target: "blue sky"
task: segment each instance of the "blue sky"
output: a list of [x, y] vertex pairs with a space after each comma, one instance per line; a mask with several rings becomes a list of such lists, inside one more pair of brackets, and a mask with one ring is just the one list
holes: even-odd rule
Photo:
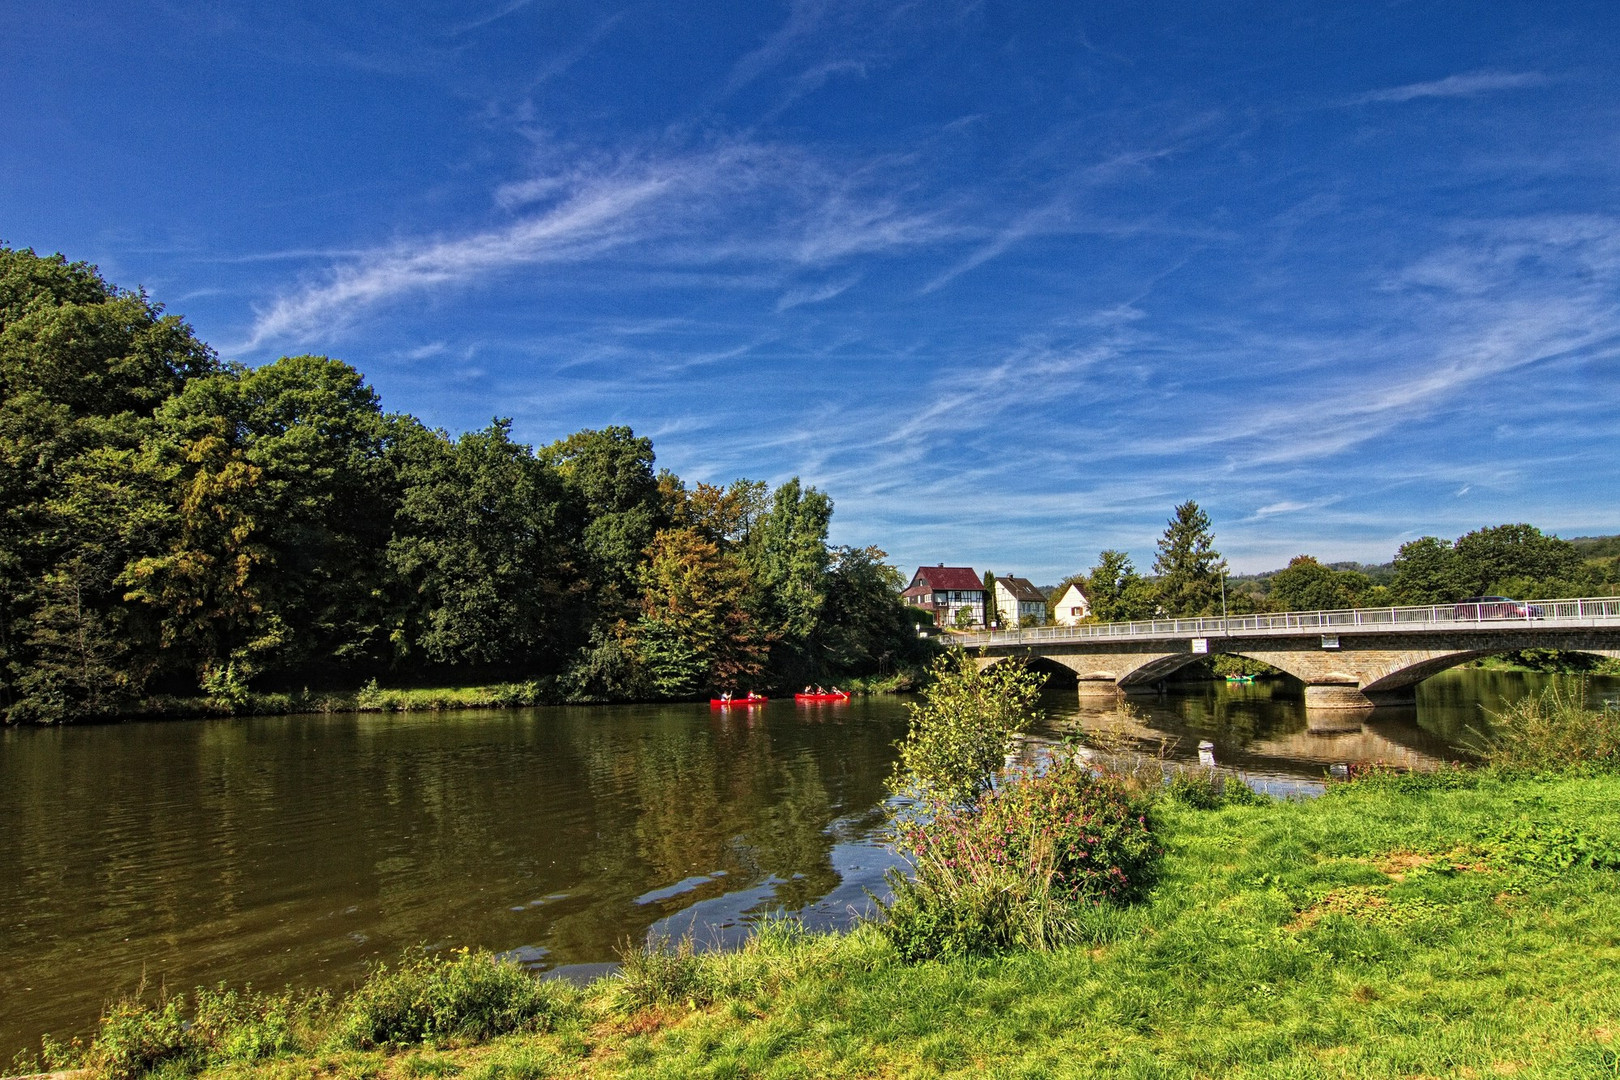
[[1620, 530], [1620, 8], [1604, 3], [921, 3], [573, 4], [543, 0], [377, 4], [10, 1], [0, 9], [0, 240], [89, 260], [184, 315], [225, 358], [258, 363], [306, 351], [338, 356], [363, 370], [390, 407], [458, 432], [510, 415], [517, 436], [540, 444], [582, 428], [629, 423], [687, 481], [802, 477], [835, 497], [834, 541], [881, 544], [903, 568], [942, 561], [1052, 582], [1117, 546], [1146, 566], [1174, 504], [1197, 498], [1235, 570], [1273, 569], [1297, 553], [1383, 562], [1404, 540], [1522, 519], [1567, 536]]

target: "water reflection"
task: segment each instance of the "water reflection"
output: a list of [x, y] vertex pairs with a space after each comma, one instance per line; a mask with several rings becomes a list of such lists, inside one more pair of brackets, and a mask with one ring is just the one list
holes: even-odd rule
[[[1298, 684], [1283, 679], [1243, 685], [1213, 683], [1181, 685], [1160, 696], [1118, 700], [1074, 697], [1072, 690], [1054, 689], [1044, 695], [1047, 720], [1035, 734], [1035, 743], [1050, 742], [1076, 732], [1110, 731], [1141, 753], [1161, 755], [1175, 764], [1198, 765], [1200, 743], [1210, 743], [1217, 766], [1245, 775], [1257, 787], [1280, 795], [1318, 790], [1329, 768], [1337, 764], [1379, 762], [1402, 768], [1431, 769], [1445, 762], [1472, 761], [1492, 729], [1493, 716], [1510, 703], [1568, 676], [1458, 668], [1433, 677], [1419, 686], [1416, 705], [1384, 707], [1368, 711], [1306, 710]], [[1588, 685], [1593, 701], [1620, 694], [1620, 678], [1591, 678]]]
[[886, 699], [801, 715], [791, 704], [751, 710], [747, 719], [692, 706], [553, 709], [426, 716], [333, 716], [5, 731], [0, 740], [0, 910], [7, 912], [0, 959], [0, 1054], [36, 1045], [39, 1033], [85, 1030], [108, 997], [147, 979], [177, 990], [216, 981], [347, 986], [372, 962], [415, 945], [486, 945], [540, 967], [608, 962], [621, 944], [686, 911], [713, 913], [735, 927], [779, 907], [826, 921], [834, 896], [880, 882], [886, 856], [871, 837], [905, 711]]
[[[846, 923], [895, 860], [878, 842], [886, 778], [907, 718], [903, 702], [880, 698], [815, 710], [778, 702], [742, 713], [682, 705], [544, 709], [442, 715], [296, 717], [0, 732], [0, 1055], [35, 1046], [42, 1031], [66, 1035], [89, 1028], [105, 999], [147, 978], [177, 991], [212, 982], [346, 986], [374, 962], [415, 944], [489, 946], [538, 967], [594, 972], [647, 930], [733, 943], [753, 920], [782, 909], [820, 928]], [[1544, 686], [1550, 677], [1468, 670], [1444, 673], [1422, 685], [1415, 707], [1364, 714], [1306, 714], [1297, 688], [1284, 683], [1184, 687], [1125, 709], [1054, 689], [1031, 749], [1080, 728], [1116, 725], [1148, 751], [1191, 763], [1207, 740], [1218, 763], [1279, 794], [1312, 789], [1335, 762], [1380, 760], [1420, 768], [1467, 755], [1462, 743], [1506, 702]], [[1620, 680], [1593, 680], [1593, 698], [1620, 697]]]

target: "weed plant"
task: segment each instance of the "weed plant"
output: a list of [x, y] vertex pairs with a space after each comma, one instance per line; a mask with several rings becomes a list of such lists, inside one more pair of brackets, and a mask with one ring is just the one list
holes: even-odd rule
[[147, 1000], [144, 984], [133, 994], [111, 1003], [102, 1015], [95, 1037], [87, 1049], [50, 1045], [47, 1059], [55, 1066], [77, 1065], [99, 1080], [133, 1080], [161, 1068], [187, 1072], [233, 1063], [248, 1063], [304, 1048], [331, 1003], [325, 993], [265, 995], [253, 993], [251, 989], [199, 988], [189, 1017], [184, 995], [160, 994], [155, 1001]]
[[1210, 769], [1175, 768], [1170, 770], [1165, 779], [1164, 795], [1167, 799], [1193, 809], [1212, 810], [1227, 806], [1259, 805], [1269, 801], [1268, 797], [1255, 791], [1239, 776]]
[[884, 914], [883, 930], [905, 960], [957, 955], [987, 955], [1015, 948], [1048, 950], [1080, 938], [1084, 907], [1131, 903], [1147, 892], [1161, 849], [1149, 819], [1149, 797], [1133, 793], [1121, 777], [1096, 771], [1074, 752], [1059, 752], [1042, 772], [1019, 772], [966, 807], [934, 799], [896, 822], [896, 844], [911, 859], [913, 876], [890, 873], [893, 897]]

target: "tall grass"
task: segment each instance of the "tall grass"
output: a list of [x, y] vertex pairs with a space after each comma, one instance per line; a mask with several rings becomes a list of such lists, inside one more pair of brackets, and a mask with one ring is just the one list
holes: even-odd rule
[[1540, 693], [1519, 700], [1493, 716], [1493, 731], [1484, 739], [1483, 758], [1488, 765], [1508, 771], [1537, 771], [1579, 768], [1614, 770], [1620, 767], [1620, 709], [1610, 706], [1591, 708], [1588, 703], [1585, 680], [1571, 686], [1553, 682]]

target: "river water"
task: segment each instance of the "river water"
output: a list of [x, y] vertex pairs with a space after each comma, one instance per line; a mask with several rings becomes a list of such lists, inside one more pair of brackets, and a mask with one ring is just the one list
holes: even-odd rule
[[[846, 925], [896, 861], [880, 842], [885, 782], [907, 719], [903, 700], [882, 698], [811, 708], [784, 702], [724, 713], [693, 705], [574, 707], [436, 714], [309, 716], [0, 731], [0, 1064], [48, 1031], [61, 1037], [87, 1031], [104, 1002], [141, 982], [180, 991], [215, 982], [342, 987], [412, 945], [492, 947], [537, 968], [584, 976], [608, 966], [625, 943], [652, 932], [716, 943], [735, 941], [755, 918], [781, 909], [817, 926]], [[1285, 684], [1186, 687], [1118, 709], [1052, 690], [1028, 752], [1077, 728], [1107, 726], [1174, 760], [1196, 760], [1200, 740], [1212, 741], [1218, 763], [1279, 794], [1311, 792], [1333, 762], [1380, 760], [1421, 767], [1465, 755], [1470, 729], [1488, 726], [1488, 712], [1546, 682], [1546, 677], [1460, 669], [1428, 680], [1414, 709], [1323, 724]], [[1593, 697], [1620, 697], [1620, 680], [1598, 680]]]

